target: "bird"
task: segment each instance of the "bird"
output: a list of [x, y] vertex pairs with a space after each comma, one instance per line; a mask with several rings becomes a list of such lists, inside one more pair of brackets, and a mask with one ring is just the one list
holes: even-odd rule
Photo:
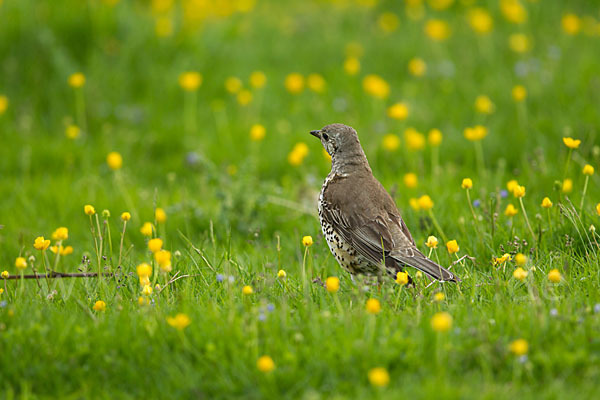
[[[356, 130], [344, 124], [334, 123], [309, 133], [319, 139], [332, 160], [331, 169], [322, 186], [318, 202], [318, 214], [323, 234], [330, 250], [342, 268], [352, 275], [375, 275], [381, 280], [384, 274], [394, 279], [407, 266], [412, 267], [439, 281], [459, 282], [460, 278], [428, 258], [419, 250], [393, 199], [383, 186], [375, 177], [360, 143]], [[408, 283], [412, 285], [412, 278], [408, 277]]]

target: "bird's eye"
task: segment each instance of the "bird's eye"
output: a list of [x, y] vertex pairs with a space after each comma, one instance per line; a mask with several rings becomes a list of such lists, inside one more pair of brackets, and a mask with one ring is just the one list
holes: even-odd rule
[[326, 133], [322, 133], [322, 137], [326, 142], [328, 139], [328, 135]]

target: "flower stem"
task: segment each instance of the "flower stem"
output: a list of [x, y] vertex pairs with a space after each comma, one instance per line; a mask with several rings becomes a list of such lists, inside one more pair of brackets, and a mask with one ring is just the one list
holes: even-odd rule
[[530, 224], [524, 205], [522, 198], [523, 197], [519, 197], [519, 200], [527, 226], [531, 234], [534, 241], [537, 241], [537, 239]]
[[483, 240], [479, 230], [478, 221], [472, 204], [470, 196], [470, 189], [466, 188], [466, 193], [468, 204], [474, 220], [475, 226], [477, 233], [481, 240]]
[[580, 204], [580, 212], [581, 216], [583, 216], [583, 212], [584, 200], [586, 195], [589, 179], [589, 175], [586, 175], [585, 181], [584, 184], [583, 192]]
[[439, 224], [434, 215], [431, 209], [430, 210], [429, 208], [428, 213], [436, 229], [442, 237], [445, 244], [447, 242], [447, 238]]

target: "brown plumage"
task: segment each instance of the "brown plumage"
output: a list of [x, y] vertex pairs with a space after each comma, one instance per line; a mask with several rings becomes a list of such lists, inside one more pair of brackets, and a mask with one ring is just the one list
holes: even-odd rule
[[455, 282], [459, 280], [454, 274], [429, 259], [419, 251], [392, 198], [378, 180], [374, 177], [355, 130], [343, 124], [332, 124], [310, 133], [320, 139], [325, 149], [332, 156], [332, 168], [323, 185], [319, 199], [319, 218], [328, 246], [341, 266], [353, 274], [381, 275], [384, 271], [393, 278], [406, 266], [411, 266], [438, 280]]

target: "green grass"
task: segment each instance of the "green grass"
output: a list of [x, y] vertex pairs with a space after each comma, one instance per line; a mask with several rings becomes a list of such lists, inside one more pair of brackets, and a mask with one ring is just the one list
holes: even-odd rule
[[[15, 258], [35, 256], [34, 266], [42, 272], [41, 253], [32, 247], [35, 238], [66, 225], [74, 254], [60, 258], [57, 271], [99, 270], [85, 204], [94, 204], [105, 234], [110, 229], [112, 250], [105, 239], [102, 268], [116, 277], [0, 282], [0, 366], [3, 398], [503, 398], [596, 398], [600, 393], [600, 273], [598, 235], [588, 229], [599, 220], [594, 206], [600, 199], [598, 173], [590, 177], [583, 213], [579, 209], [585, 177], [580, 171], [586, 163], [600, 168], [598, 89], [600, 64], [597, 7], [585, 1], [563, 3], [521, 0], [529, 16], [523, 25], [507, 22], [497, 1], [479, 1], [495, 21], [491, 34], [477, 36], [468, 25], [469, 1], [455, 1], [449, 9], [438, 11], [425, 4], [421, 20], [410, 19], [402, 2], [379, 2], [370, 8], [355, 2], [260, 2], [249, 12], [227, 12], [225, 0], [198, 24], [189, 24], [190, 9], [178, 2], [165, 14], [155, 12], [148, 1], [122, 1], [112, 8], [103, 1], [5, 1], [0, 3], [0, 92], [9, 100], [0, 118], [0, 269], [16, 275]], [[391, 191], [421, 250], [429, 234], [441, 239], [432, 257], [447, 266], [453, 261], [427, 213], [411, 209], [409, 200], [427, 193], [435, 203], [432, 211], [448, 238], [458, 240], [461, 255], [473, 257], [451, 268], [464, 279], [460, 285], [418, 282], [413, 290], [388, 282], [379, 287], [359, 277], [353, 282], [329, 253], [316, 218], [316, 198], [330, 165], [309, 131], [339, 121], [356, 127], [376, 177]], [[153, 282], [163, 286], [175, 273], [187, 276], [150, 295], [150, 305], [138, 305], [141, 290], [135, 266], [153, 260], [139, 227], [154, 219], [155, 207], [165, 208], [168, 218], [156, 231], [173, 255], [173, 271], [167, 275], [154, 266]], [[438, 173], [433, 173], [432, 147], [411, 152], [404, 141], [396, 152], [383, 149], [384, 134], [402, 134], [409, 126], [425, 133], [436, 127], [443, 132]], [[203, 77], [194, 114], [197, 130], [185, 128], [185, 94], [177, 84], [180, 72], [197, 69]], [[68, 76], [77, 71], [84, 72], [85, 129], [76, 141], [64, 137], [67, 124], [82, 124]], [[327, 85], [323, 93], [305, 90], [294, 96], [282, 84], [291, 72], [322, 74]], [[475, 147], [462, 136], [465, 126], [484, 125], [490, 132], [482, 142], [485, 169], [478, 168]], [[511, 178], [528, 188], [524, 202], [536, 239], [531, 237], [517, 199], [500, 196]], [[520, 252], [528, 255], [526, 282], [513, 279], [514, 261], [495, 267], [492, 258]], [[390, 96], [379, 100], [363, 92], [362, 79], [373, 72], [390, 84]], [[453, 33], [445, 42], [433, 42], [422, 31], [429, 18], [445, 19]], [[239, 77], [254, 96], [246, 107], [223, 87], [229, 76]], [[361, 45], [360, 72], [352, 77], [342, 69], [349, 43]], [[531, 39], [531, 51], [521, 54], [510, 51], [509, 35], [524, 32]], [[443, 310], [454, 318], [450, 332], [433, 332], [430, 317]], [[561, 18], [568, 12], [581, 16], [582, 31], [570, 36], [561, 29]], [[411, 110], [406, 122], [388, 118], [386, 108], [398, 101], [405, 101]], [[370, 386], [368, 371], [384, 366], [391, 377], [387, 388]], [[307, 144], [310, 152], [299, 167], [288, 164], [288, 154], [299, 141]], [[461, 182], [465, 176], [474, 179], [471, 200], [478, 200], [476, 228]], [[384, 12], [396, 13], [399, 29], [386, 34], [376, 22]], [[473, 104], [478, 95], [488, 95], [496, 106], [491, 115], [476, 113]], [[165, 16], [173, 20], [173, 33], [166, 38], [155, 35], [155, 20]], [[565, 172], [568, 150], [561, 141], [564, 135], [583, 140]], [[425, 77], [410, 76], [406, 64], [415, 56], [427, 63]], [[180, 332], [165, 321], [178, 313], [188, 314], [192, 324]], [[122, 266], [118, 266], [122, 211], [132, 212], [124, 238]], [[508, 348], [519, 337], [529, 342], [527, 357], [514, 356]], [[249, 88], [248, 77], [259, 69], [268, 77], [264, 89]], [[113, 172], [105, 162], [110, 150], [123, 154], [123, 168]], [[266, 139], [253, 143], [247, 133], [256, 122], [266, 126]], [[256, 368], [261, 355], [271, 356], [277, 368], [267, 375]], [[341, 278], [339, 293], [328, 293], [322, 283], [331, 275]], [[380, 299], [382, 312], [373, 316], [364, 309], [367, 298]], [[526, 101], [517, 104], [510, 91], [518, 83], [528, 90]], [[402, 176], [410, 171], [418, 174], [418, 187], [406, 188]], [[563, 274], [561, 283], [551, 283], [546, 274], [555, 267]], [[510, 202], [520, 210], [511, 223], [503, 211]], [[558, 190], [564, 177], [573, 180], [573, 191], [566, 194]], [[316, 240], [306, 253], [300, 239], [309, 234]], [[554, 202], [549, 214], [539, 205], [546, 195]], [[91, 309], [98, 299], [107, 302], [105, 313]], [[252, 285], [253, 295], [242, 296], [243, 285]], [[440, 303], [432, 297], [441, 290], [447, 297]], [[286, 280], [276, 278], [278, 269], [287, 271]]]

